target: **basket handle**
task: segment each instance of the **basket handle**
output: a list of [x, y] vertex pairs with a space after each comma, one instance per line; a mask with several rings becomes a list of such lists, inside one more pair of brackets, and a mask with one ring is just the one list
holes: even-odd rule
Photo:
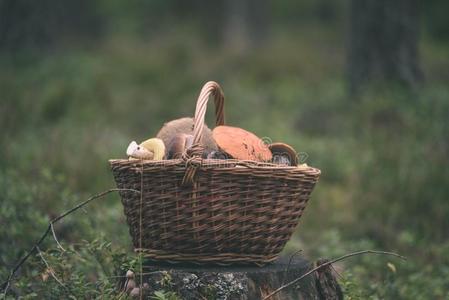
[[194, 119], [194, 127], [193, 134], [194, 138], [193, 140], [193, 144], [199, 144], [202, 138], [203, 131], [205, 119], [205, 115], [209, 98], [212, 94], [214, 97], [215, 110], [216, 122], [216, 126], [224, 125], [225, 121], [224, 114], [224, 94], [220, 86], [217, 82], [213, 81], [208, 81], [203, 87], [199, 95], [197, 102]]
[[203, 150], [203, 146], [201, 145], [201, 141], [204, 127], [205, 115], [209, 98], [212, 94], [214, 97], [215, 110], [216, 122], [216, 126], [224, 125], [224, 94], [219, 84], [213, 81], [208, 81], [203, 87], [198, 98], [195, 113], [194, 120], [193, 137], [194, 135], [192, 146], [184, 151], [182, 157], [186, 165], [186, 170], [182, 181], [182, 185], [191, 185], [193, 184], [196, 171], [201, 165], [201, 157]]

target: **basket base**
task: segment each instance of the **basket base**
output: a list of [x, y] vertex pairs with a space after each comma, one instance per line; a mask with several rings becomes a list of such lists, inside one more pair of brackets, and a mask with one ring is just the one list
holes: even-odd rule
[[225, 253], [215, 254], [205, 253], [199, 254], [179, 253], [160, 250], [135, 248], [135, 252], [142, 253], [145, 258], [156, 261], [172, 263], [173, 264], [184, 262], [186, 262], [198, 265], [220, 265], [224, 266], [229, 265], [253, 265], [262, 266], [274, 261], [279, 257], [276, 255], [272, 255], [268, 256], [264, 255], [259, 255], [235, 253]]

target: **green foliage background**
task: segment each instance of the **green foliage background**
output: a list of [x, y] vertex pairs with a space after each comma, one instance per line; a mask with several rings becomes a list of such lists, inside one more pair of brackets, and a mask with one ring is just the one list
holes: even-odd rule
[[[425, 83], [411, 91], [397, 86], [377, 85], [356, 99], [347, 96], [344, 69], [345, 2], [304, 1], [274, 5], [272, 27], [268, 40], [249, 51], [237, 54], [225, 44], [219, 43], [201, 24], [205, 21], [183, 13], [177, 1], [130, 2], [126, 4], [115, 1], [95, 1], [82, 17], [92, 21], [91, 26], [71, 39], [61, 33], [49, 35], [48, 46], [25, 36], [19, 48], [4, 50], [0, 56], [0, 279], [4, 281], [13, 265], [45, 230], [48, 220], [94, 194], [115, 186], [106, 160], [122, 157], [130, 140], [140, 140], [153, 136], [165, 121], [193, 114], [196, 97], [203, 83], [208, 80], [217, 80], [225, 90], [227, 123], [247, 129], [276, 141], [284, 141], [309, 154], [307, 163], [322, 169], [322, 177], [314, 192], [296, 234], [285, 250], [285, 255], [301, 248], [308, 258], [331, 257], [362, 249], [379, 249], [395, 251], [409, 258], [406, 262], [375, 256], [355, 258], [337, 265], [347, 299], [447, 299], [449, 295], [449, 172], [447, 167], [449, 162], [449, 68], [447, 24], [437, 13], [443, 1], [430, 3], [423, 8], [423, 27], [420, 45], [422, 67], [426, 78]], [[116, 296], [116, 275], [136, 264], [118, 195], [93, 202], [88, 208], [64, 219], [56, 230], [67, 252], [59, 251], [51, 237], [40, 248], [57, 275], [71, 288], [65, 290], [51, 278], [43, 282], [46, 268], [37, 254], [25, 264], [13, 285], [11, 297], [59, 299], [68, 293], [76, 297]], [[322, 16], [322, 6], [330, 5], [331, 15]]]

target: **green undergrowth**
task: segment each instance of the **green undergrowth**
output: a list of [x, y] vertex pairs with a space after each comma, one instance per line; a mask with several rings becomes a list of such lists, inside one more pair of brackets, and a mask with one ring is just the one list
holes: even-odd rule
[[[347, 299], [447, 299], [449, 287], [449, 246], [447, 239], [449, 204], [448, 140], [449, 86], [429, 68], [436, 65], [441, 72], [449, 63], [441, 54], [445, 48], [434, 43], [423, 50], [426, 72], [434, 75], [414, 92], [379, 87], [358, 98], [351, 98], [346, 94], [342, 67], [343, 47], [329, 35], [301, 34], [296, 41], [283, 34], [275, 35], [269, 45], [251, 53], [230, 55], [225, 49], [211, 49], [199, 39], [181, 34], [152, 41], [141, 41], [119, 36], [104, 40], [93, 49], [63, 49], [24, 63], [17, 56], [13, 62], [1, 56], [0, 81], [0, 124], [2, 131], [0, 142], [0, 278], [4, 280], [14, 264], [46, 229], [48, 221], [92, 195], [115, 186], [106, 160], [123, 157], [128, 142], [153, 136], [165, 121], [193, 114], [197, 95], [202, 84], [208, 80], [216, 80], [223, 86], [226, 97], [226, 119], [228, 124], [246, 128], [261, 136], [291, 144], [299, 151], [307, 153], [307, 163], [322, 169], [322, 174], [292, 242], [287, 245], [286, 254], [299, 249], [312, 261], [320, 257], [332, 258], [352, 251], [371, 249], [394, 251], [407, 257], [407, 262], [390, 257], [368, 255], [349, 259], [336, 265]], [[22, 299], [92, 298], [117, 298], [117, 277], [135, 263], [119, 197], [112, 194], [65, 218], [55, 228], [59, 239], [66, 251], [60, 250], [50, 235], [41, 247], [43, 255], [65, 287], [60, 285], [49, 273], [40, 256], [35, 253], [22, 267], [10, 290], [10, 296], [19, 295]], [[172, 299], [162, 291], [154, 299]], [[213, 118], [211, 112], [207, 119], [211, 128]], [[322, 49], [332, 49], [333, 56]]]

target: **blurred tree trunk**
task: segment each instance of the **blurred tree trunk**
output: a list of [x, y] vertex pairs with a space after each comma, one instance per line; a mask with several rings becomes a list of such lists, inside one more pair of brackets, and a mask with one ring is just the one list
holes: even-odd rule
[[224, 44], [228, 47], [234, 52], [242, 52], [246, 50], [249, 46], [249, 41], [247, 9], [246, 1], [238, 0], [229, 0], [225, 2], [226, 19], [225, 24], [223, 30], [224, 40]]
[[27, 49], [34, 50], [40, 48], [47, 48], [58, 42], [65, 40], [74, 40], [78, 42], [83, 39], [91, 40], [99, 37], [102, 31], [103, 20], [97, 9], [97, 2], [88, 0], [79, 0], [75, 1], [61, 0], [42, 0], [38, 1], [22, 0], [0, 0], [0, 52], [4, 51], [13, 52], [23, 49]]
[[270, 21], [269, 14], [269, 0], [227, 0], [224, 7], [225, 15], [223, 34], [224, 45], [232, 52], [241, 53], [251, 49], [260, 45], [266, 40]]
[[363, 87], [372, 82], [399, 83], [413, 89], [422, 78], [419, 64], [418, 47], [419, 25], [419, 13], [418, 0], [351, 0], [350, 7], [350, 18], [348, 54], [348, 67], [349, 87], [351, 92], [356, 93]]

